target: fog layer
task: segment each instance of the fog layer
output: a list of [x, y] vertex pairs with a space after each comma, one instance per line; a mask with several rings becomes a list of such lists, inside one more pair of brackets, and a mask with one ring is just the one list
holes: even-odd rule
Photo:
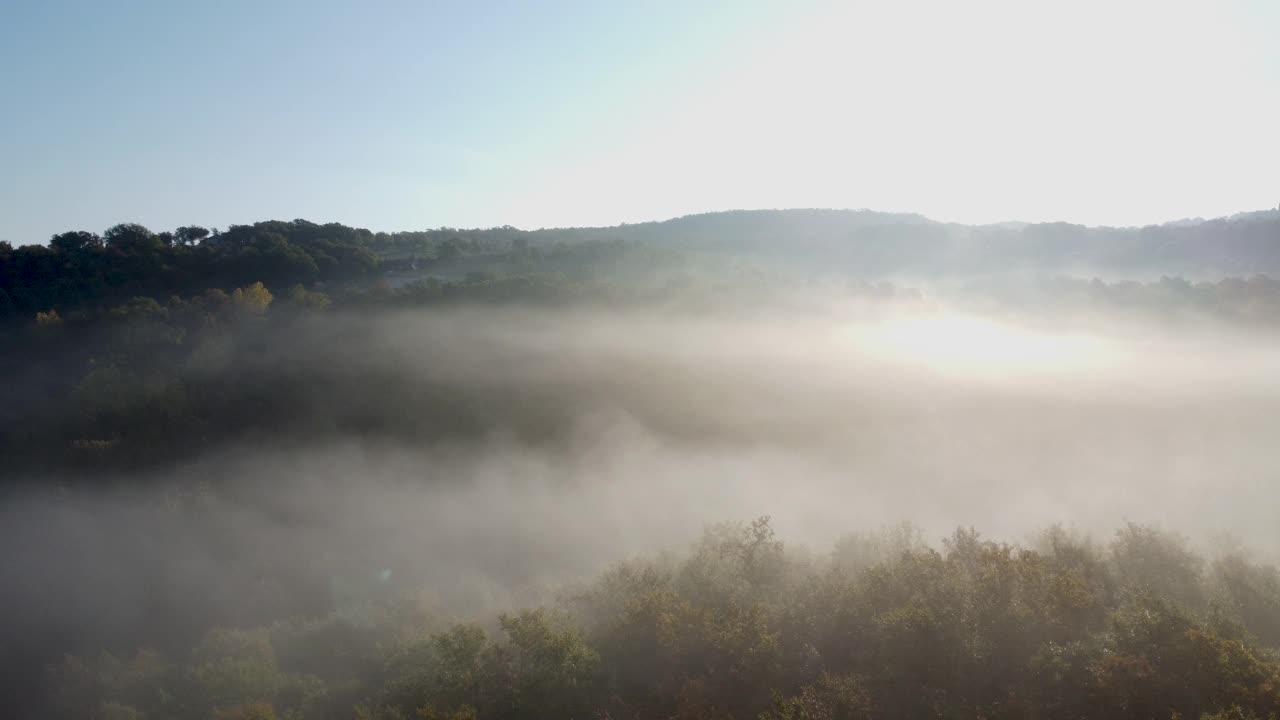
[[[42, 646], [138, 642], [138, 627], [192, 629], [193, 618], [229, 624], [261, 623], [293, 613], [361, 612], [367, 600], [408, 591], [436, 613], [462, 617], [545, 600], [562, 586], [623, 558], [685, 544], [709, 523], [771, 515], [780, 534], [822, 545], [845, 533], [911, 519], [934, 539], [962, 524], [1015, 540], [1054, 522], [1098, 533], [1132, 521], [1171, 526], [1204, 542], [1228, 533], [1271, 555], [1279, 548], [1273, 531], [1280, 460], [1272, 450], [1280, 404], [1276, 338], [1207, 328], [1175, 330], [1095, 321], [1070, 332], [968, 316], [933, 306], [825, 304], [784, 311], [527, 310], [463, 309], [330, 317], [296, 326], [255, 363], [298, 362], [334, 380], [314, 412], [333, 416], [381, 412], [392, 418], [442, 412], [420, 388], [446, 386], [487, 411], [488, 426], [446, 437], [329, 433], [321, 437], [257, 438], [130, 480], [130, 490], [111, 490], [112, 482], [66, 476], [63, 490], [14, 491], [0, 509], [8, 583], [0, 595], [11, 641], [37, 637]], [[235, 347], [204, 351], [200, 372], [216, 373], [239, 361]], [[360, 395], [342, 380], [373, 377], [386, 393]]]

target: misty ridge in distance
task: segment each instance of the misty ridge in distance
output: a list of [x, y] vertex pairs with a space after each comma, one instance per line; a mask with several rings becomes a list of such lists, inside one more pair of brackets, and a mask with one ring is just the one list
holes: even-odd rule
[[1067, 223], [1030, 223], [1010, 222], [979, 226], [937, 222], [919, 215], [858, 210], [760, 210], [700, 214], [666, 221], [600, 229], [535, 231], [549, 238], [591, 237], [603, 233], [620, 240], [638, 239], [662, 247], [761, 255], [778, 262], [825, 266], [839, 262], [845, 271], [866, 276], [960, 276], [1020, 271], [1099, 275], [1132, 279], [1151, 272], [1195, 278], [1276, 272], [1278, 259], [1274, 241], [1280, 210], [1248, 212], [1211, 220], [1191, 219], [1138, 228], [1089, 227]]
[[[447, 634], [450, 621], [474, 621], [516, 644], [524, 635], [492, 625], [497, 612], [542, 606], [568, 612], [602, 664], [629, 650], [610, 630], [643, 598], [676, 598], [712, 618], [747, 612], [771, 665], [738, 670], [785, 697], [881, 716], [918, 714], [871, 667], [923, 673], [934, 702], [1013, 708], [1049, 652], [1076, 653], [1084, 675], [1043, 693], [1087, 697], [1098, 716], [1168, 691], [1127, 685], [1123, 662], [1152, 662], [1165, 636], [1127, 637], [1130, 592], [1157, 591], [1167, 622], [1240, 644], [1239, 694], [1199, 692], [1150, 712], [1272, 708], [1264, 678], [1273, 677], [1276, 535], [1280, 343], [1280, 210], [1137, 229], [1044, 225], [961, 226], [868, 211], [743, 211], [603, 229], [435, 231], [387, 234], [299, 221], [156, 233], [135, 225], [2, 250], [5, 483], [1, 644], [12, 705], [50, 713], [135, 712], [151, 717], [258, 711], [305, 717], [387, 716], [421, 710], [517, 717], [508, 700], [455, 696], [438, 684], [441, 641], [422, 638], [424, 687], [393, 688], [399, 670], [364, 658], [317, 669], [289, 656], [278, 623], [347, 623], [393, 645], [388, 628]], [[719, 706], [718, 666], [702, 647], [665, 656], [659, 641], [653, 663], [680, 668], [679, 689], [626, 677], [658, 670], [613, 664], [613, 681], [575, 676], [574, 692], [545, 679], [530, 717], [587, 701], [637, 715], [784, 716], [768, 693]], [[972, 679], [932, 677], [911, 649], [953, 646], [924, 636], [953, 607], [970, 607], [991, 578], [1008, 572], [1008, 618], [966, 619], [955, 665], [992, 681], [966, 696]], [[62, 656], [131, 658], [142, 647], [160, 653], [164, 669], [130, 669], [180, 699], [162, 701], [99, 667], [75, 691]], [[787, 595], [829, 624], [850, 616], [848, 647], [805, 634]], [[1078, 614], [1054, 615], [1033, 586], [1083, 582]], [[654, 563], [652, 586], [632, 598], [625, 562]], [[959, 526], [1041, 553], [1032, 559], [954, 531]], [[850, 599], [820, 583], [846, 574]], [[931, 607], [911, 589], [941, 582]]]

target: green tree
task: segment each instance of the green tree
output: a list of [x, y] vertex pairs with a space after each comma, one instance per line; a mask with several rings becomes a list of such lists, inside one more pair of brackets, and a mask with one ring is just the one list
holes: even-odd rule
[[242, 706], [259, 707], [270, 702], [275, 694], [285, 683], [285, 678], [278, 667], [274, 651], [265, 633], [222, 629], [216, 629], [209, 632], [194, 651], [190, 675], [196, 696], [205, 707], [230, 709]]
[[51, 239], [49, 244], [54, 250], [65, 253], [96, 249], [100, 249], [103, 245], [103, 239], [96, 234], [84, 231], [73, 231], [54, 235]]
[[121, 223], [110, 228], [103, 234], [103, 239], [107, 247], [133, 254], [160, 252], [164, 249], [164, 244], [157, 235], [145, 227], [135, 223]]
[[494, 696], [492, 704], [485, 703], [482, 714], [508, 718], [589, 718], [596, 699], [593, 695], [599, 669], [599, 658], [577, 629], [565, 619], [555, 617], [540, 609], [500, 617], [499, 622], [507, 642], [491, 647], [487, 652], [486, 669]]
[[173, 232], [174, 240], [177, 244], [185, 246], [193, 246], [198, 244], [210, 236], [210, 231], [204, 227], [196, 226], [183, 226], [178, 228]]

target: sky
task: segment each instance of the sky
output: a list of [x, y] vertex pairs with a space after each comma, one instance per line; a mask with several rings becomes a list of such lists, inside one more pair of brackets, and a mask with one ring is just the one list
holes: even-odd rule
[[1280, 191], [1280, 4], [1268, 0], [938, 1], [520, 2], [222, 0], [216, 3], [129, 0], [0, 0], [0, 240], [44, 243], [52, 233], [137, 221], [155, 230], [299, 218], [386, 230], [452, 227], [612, 225], [736, 208], [833, 207], [921, 213], [939, 220], [980, 223], [1010, 220], [1132, 225], [1277, 207]]

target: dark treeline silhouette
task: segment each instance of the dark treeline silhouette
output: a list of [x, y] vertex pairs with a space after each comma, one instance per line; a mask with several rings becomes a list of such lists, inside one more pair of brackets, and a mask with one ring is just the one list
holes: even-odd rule
[[[434, 262], [437, 270], [459, 278], [467, 272], [529, 270], [551, 255], [557, 272], [617, 260], [620, 248], [643, 249], [644, 256], [626, 258], [632, 265], [734, 256], [790, 270], [833, 272], [860, 278], [1006, 273], [1012, 271], [1113, 274], [1250, 275], [1280, 272], [1280, 211], [1248, 213], [1230, 218], [1127, 229], [1086, 227], [1062, 223], [967, 226], [934, 222], [919, 216], [842, 210], [791, 210], [712, 213], [659, 222], [614, 227], [524, 231], [509, 227], [480, 230], [441, 229], [416, 232], [376, 233], [335, 223], [320, 225], [302, 220], [235, 225], [221, 232], [191, 226], [158, 233], [136, 224], [118, 224], [102, 234], [76, 230], [54, 236], [47, 246], [0, 243], [0, 321], [147, 296], [163, 300], [171, 295], [190, 296], [212, 287], [227, 289], [261, 281], [271, 288], [365, 280], [377, 273]], [[486, 258], [481, 262], [458, 262], [467, 256]]]
[[172, 295], [189, 296], [209, 288], [241, 286], [260, 281], [276, 286], [366, 278], [375, 271], [377, 259], [367, 246], [370, 233], [336, 224], [318, 225], [303, 221], [257, 223], [251, 226], [234, 226], [221, 233], [198, 227], [181, 227], [172, 232], [155, 233], [138, 224], [118, 224], [101, 235], [77, 230], [53, 236], [48, 246], [0, 244], [0, 320], [54, 310], [63, 312], [92, 305], [120, 303], [139, 296], [165, 299]]

